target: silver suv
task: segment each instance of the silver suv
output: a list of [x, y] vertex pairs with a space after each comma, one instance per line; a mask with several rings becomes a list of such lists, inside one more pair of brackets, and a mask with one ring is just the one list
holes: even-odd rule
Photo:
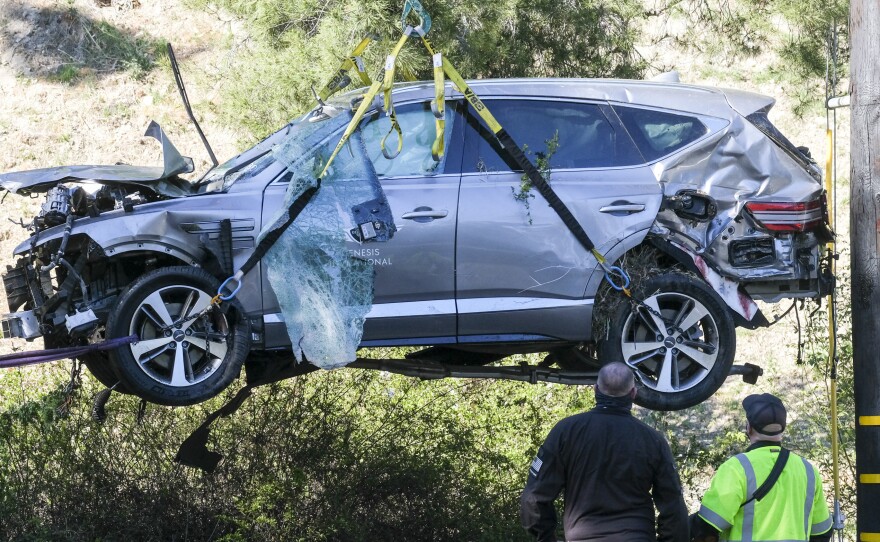
[[[396, 231], [383, 243], [366, 243], [357, 231], [346, 232], [351, 254], [375, 269], [373, 298], [359, 347], [404, 346], [424, 348], [395, 364], [360, 364], [423, 376], [466, 375], [479, 364], [479, 376], [583, 383], [603, 363], [622, 359], [634, 369], [641, 386], [636, 402], [654, 409], [681, 409], [708, 399], [733, 370], [736, 326], [754, 328], [769, 324], [753, 301], [823, 296], [832, 285], [820, 248], [830, 237], [820, 171], [805, 148], [794, 147], [767, 119], [774, 99], [746, 92], [634, 80], [473, 80], [472, 87], [504, 127], [549, 177], [550, 184], [608, 261], [625, 269], [632, 279], [630, 298], [610, 285], [595, 258], [581, 246], [541, 196], [533, 192], [461, 93], [447, 85], [445, 156], [437, 162], [431, 154], [435, 133], [432, 84], [397, 85], [393, 97], [404, 140], [403, 153], [390, 161], [379, 146], [390, 125], [378, 102], [361, 124], [359, 134], [391, 210]], [[14, 250], [17, 260], [3, 277], [11, 313], [2, 317], [5, 337], [44, 338], [48, 347], [85, 344], [135, 333], [139, 341], [108, 354], [96, 351], [83, 360], [103, 383], [165, 405], [193, 404], [217, 394], [238, 376], [248, 354], [292, 348], [280, 306], [263, 262], [246, 275], [235, 301], [203, 314], [219, 285], [252, 253], [261, 230], [279, 208], [292, 175], [271, 149], [347, 107], [355, 92], [329, 107], [292, 122], [256, 146], [189, 183], [178, 175], [192, 170], [191, 160], [180, 156], [155, 124], [147, 131], [164, 145], [165, 167], [71, 166], [0, 175], [0, 186], [18, 194], [47, 193], [41, 213], [27, 224], [33, 236]], [[511, 368], [498, 361], [512, 353], [549, 352], [541, 365]], [[332, 147], [342, 134], [337, 124], [319, 139]]]

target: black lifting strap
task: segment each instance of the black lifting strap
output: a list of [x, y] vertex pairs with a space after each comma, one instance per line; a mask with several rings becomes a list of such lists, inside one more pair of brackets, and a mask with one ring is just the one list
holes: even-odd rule
[[309, 373], [319, 368], [309, 363], [305, 358], [298, 364], [290, 352], [285, 356], [280, 356], [263, 360], [259, 359], [249, 359], [247, 369], [247, 384], [229, 401], [219, 409], [210, 414], [205, 420], [181, 445], [175, 457], [175, 461], [184, 465], [199, 469], [209, 474], [213, 473], [224, 456], [207, 448], [212, 424], [217, 418], [230, 416], [236, 412], [251, 395], [254, 388]]
[[495, 135], [498, 140], [512, 159], [520, 166], [537, 189], [571, 232], [587, 251], [593, 251], [595, 247], [586, 232], [564, 203], [546, 181], [541, 173], [525, 155], [522, 150], [505, 130], [501, 129]]
[[740, 506], [742, 507], [754, 500], [759, 501], [768, 494], [777, 481], [785, 467], [790, 454], [789, 450], [781, 447], [779, 455], [770, 473], [767, 478], [751, 497]]
[[265, 255], [268, 250], [273, 246], [278, 239], [294, 221], [317, 192], [320, 187], [321, 180], [319, 177], [315, 186], [307, 189], [295, 199], [288, 209], [288, 216], [284, 223], [273, 227], [259, 243], [252, 254], [248, 259], [241, 267], [239, 272], [242, 276], [252, 269]]

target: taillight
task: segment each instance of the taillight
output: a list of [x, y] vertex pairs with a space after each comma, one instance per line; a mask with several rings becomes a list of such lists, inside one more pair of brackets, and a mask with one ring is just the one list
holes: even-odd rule
[[821, 198], [806, 202], [747, 202], [746, 207], [760, 226], [771, 231], [809, 231], [820, 225], [825, 218], [824, 194]]

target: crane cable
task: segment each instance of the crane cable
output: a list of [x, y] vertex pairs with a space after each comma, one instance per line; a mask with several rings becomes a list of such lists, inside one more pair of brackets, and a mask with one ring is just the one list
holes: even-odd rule
[[[829, 225], [833, 232], [835, 226], [837, 209], [836, 192], [836, 152], [837, 148], [836, 133], [837, 119], [835, 109], [849, 105], [848, 97], [835, 96], [839, 80], [837, 69], [838, 38], [836, 22], [832, 20], [828, 38], [828, 54], [826, 60], [825, 92], [826, 96], [826, 130], [827, 150], [825, 168], [825, 189], [827, 197], [830, 201], [831, 212], [828, 218]], [[837, 387], [838, 373], [837, 338], [837, 319], [835, 297], [836, 284], [834, 283], [827, 297], [828, 309], [828, 330], [829, 334], [828, 353], [828, 361], [830, 384], [830, 404], [833, 484], [834, 501], [833, 506], [832, 527], [836, 532], [838, 542], [842, 542], [845, 517], [841, 510], [840, 499], [838, 401]], [[826, 246], [829, 272], [835, 277], [837, 253], [834, 238]]]

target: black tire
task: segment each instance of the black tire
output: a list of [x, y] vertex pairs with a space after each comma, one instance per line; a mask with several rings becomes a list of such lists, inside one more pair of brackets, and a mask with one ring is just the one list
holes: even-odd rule
[[157, 269], [141, 276], [120, 296], [108, 319], [107, 336], [113, 338], [137, 334], [141, 341], [114, 350], [110, 356], [127, 391], [155, 403], [173, 406], [190, 405], [204, 401], [218, 394], [237, 378], [250, 348], [250, 329], [236, 302], [226, 302], [195, 319], [187, 319], [208, 305], [219, 285], [218, 281], [201, 269], [182, 266]]
[[[684, 409], [700, 403], [710, 397], [724, 382], [730, 371], [735, 355], [735, 325], [727, 307], [712, 289], [700, 279], [684, 273], [668, 272], [644, 280], [633, 294], [662, 315], [662, 321], [641, 305], [634, 311], [629, 303], [620, 303], [613, 311], [607, 335], [597, 339], [599, 358], [603, 363], [622, 361], [634, 368], [639, 385], [635, 403], [647, 408], [666, 411]], [[662, 322], [664, 329], [657, 329]]]
[[115, 385], [114, 391], [125, 392], [125, 386], [113, 368], [115, 362], [111, 360], [107, 353], [99, 351], [86, 354], [80, 357], [81, 360], [86, 366], [92, 375], [101, 383], [108, 388], [113, 388]]

